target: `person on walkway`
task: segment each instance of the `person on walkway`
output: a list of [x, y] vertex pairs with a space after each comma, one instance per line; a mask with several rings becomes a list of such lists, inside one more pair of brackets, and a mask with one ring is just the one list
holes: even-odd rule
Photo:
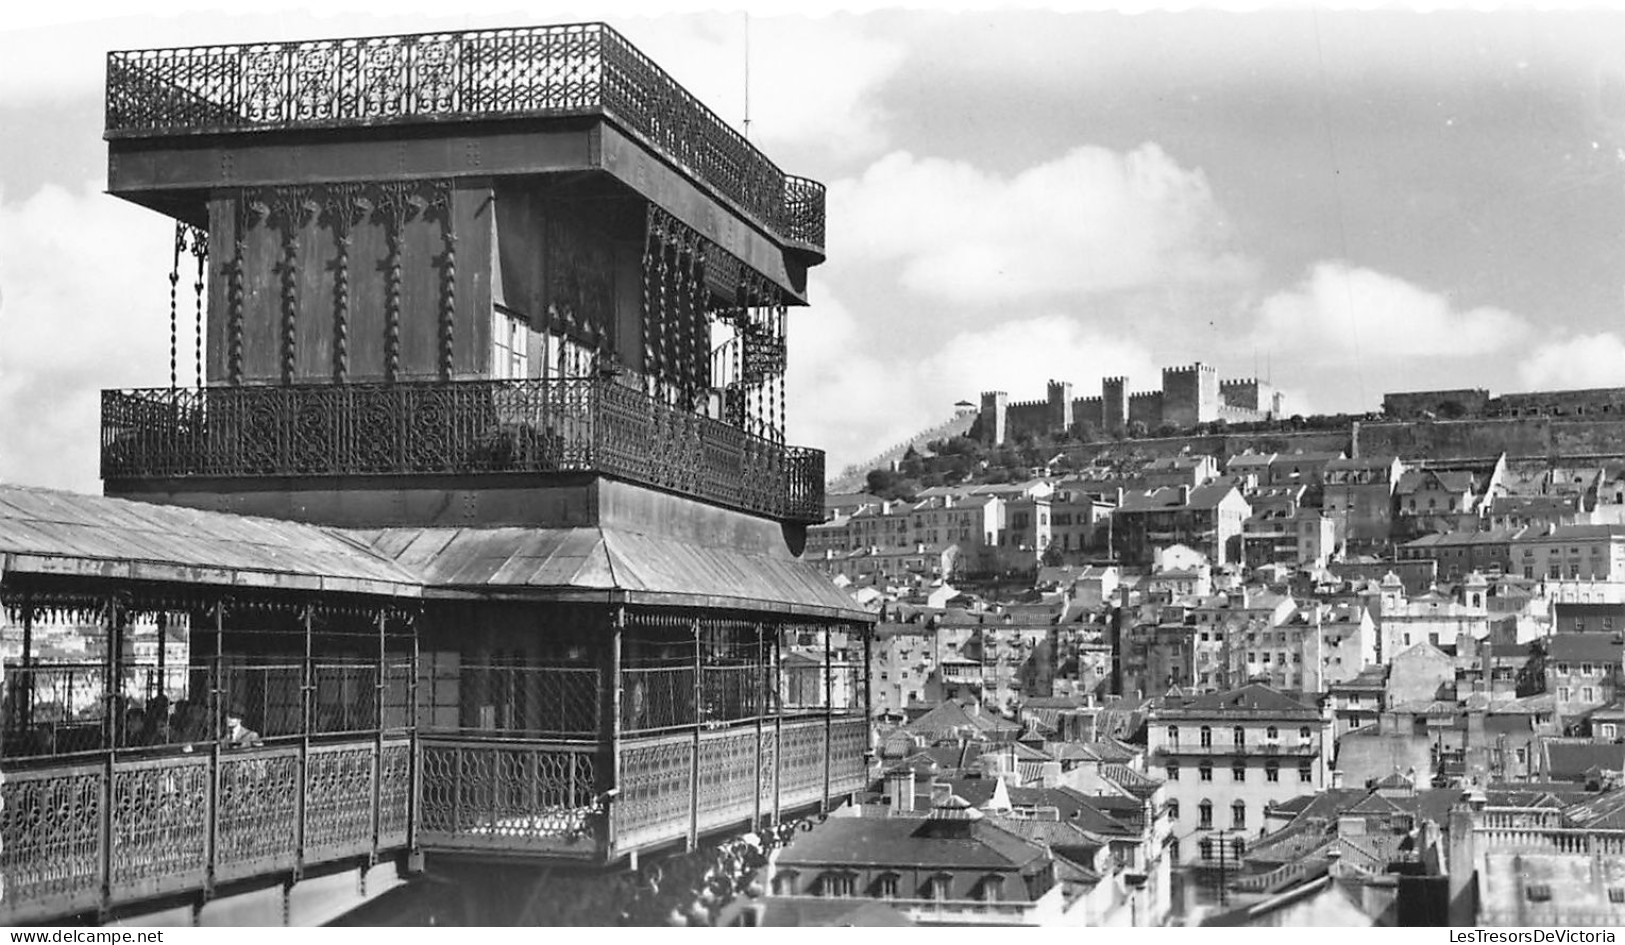
[[226, 714], [226, 738], [228, 747], [256, 747], [262, 744], [259, 734], [245, 727], [243, 713], [240, 708], [234, 707]]

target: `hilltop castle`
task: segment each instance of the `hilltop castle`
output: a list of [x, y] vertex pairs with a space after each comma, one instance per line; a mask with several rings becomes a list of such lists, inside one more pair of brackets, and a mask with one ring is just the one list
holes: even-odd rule
[[1046, 400], [1008, 404], [1005, 391], [983, 392], [980, 411], [982, 437], [999, 445], [1024, 435], [1052, 434], [1089, 427], [1099, 432], [1122, 433], [1133, 423], [1142, 422], [1149, 431], [1168, 425], [1183, 430], [1211, 421], [1254, 422], [1278, 418], [1284, 413], [1283, 395], [1266, 382], [1253, 378], [1221, 381], [1214, 367], [1200, 363], [1163, 369], [1161, 390], [1129, 394], [1126, 377], [1103, 377], [1100, 397], [1073, 397], [1071, 382], [1049, 380]]

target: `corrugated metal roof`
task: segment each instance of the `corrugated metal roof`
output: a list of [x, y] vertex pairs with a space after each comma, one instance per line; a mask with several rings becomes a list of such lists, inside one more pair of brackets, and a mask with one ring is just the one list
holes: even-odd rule
[[15, 485], [0, 485], [0, 552], [9, 570], [65, 573], [195, 583], [307, 588], [390, 594], [418, 595], [420, 583], [416, 574], [332, 528]]
[[705, 599], [713, 605], [837, 615], [866, 620], [872, 618], [829, 580], [828, 576], [799, 561], [752, 554], [609, 528], [395, 528], [352, 532], [354, 536], [404, 568], [418, 573], [428, 589], [465, 590], [603, 591], [636, 597]]
[[0, 549], [4, 569], [132, 579], [421, 596], [426, 589], [604, 591], [644, 602], [764, 609], [866, 620], [873, 619], [820, 572], [800, 561], [690, 544], [680, 540], [600, 528], [397, 528], [350, 530], [14, 485], [0, 485]]

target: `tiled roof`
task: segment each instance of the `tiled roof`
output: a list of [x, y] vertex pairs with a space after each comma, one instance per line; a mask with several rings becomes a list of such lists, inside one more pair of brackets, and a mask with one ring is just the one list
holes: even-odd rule
[[1617, 788], [1590, 797], [1565, 809], [1564, 814], [1578, 826], [1590, 829], [1607, 829], [1614, 830], [1625, 829], [1625, 791]]
[[1625, 537], [1625, 525], [1605, 524], [1579, 524], [1558, 526], [1549, 533], [1536, 529], [1531, 529], [1517, 540], [1521, 542], [1560, 542], [1572, 540]]
[[1202, 695], [1165, 707], [1158, 713], [1159, 717], [1190, 717], [1211, 715], [1218, 718], [1230, 714], [1264, 714], [1273, 717], [1304, 719], [1318, 719], [1320, 715], [1318, 709], [1280, 691], [1261, 684], [1253, 683], [1229, 691]]
[[1042, 844], [1014, 835], [991, 818], [958, 822], [965, 827], [963, 834], [947, 837], [932, 834], [936, 822], [928, 818], [900, 818], [844, 817], [830, 819], [799, 835], [779, 853], [778, 865], [781, 869], [826, 867], [831, 866], [936, 869], [975, 869], [993, 871], [1026, 871], [1049, 858]]
[[955, 701], [947, 701], [937, 705], [925, 714], [909, 722], [904, 728], [908, 732], [918, 734], [934, 734], [966, 727], [990, 733], [1019, 733], [1021, 725], [1005, 720], [990, 712], [983, 710], [972, 713], [967, 711], [964, 705]]
[[1548, 661], [1619, 663], [1625, 650], [1625, 642], [1608, 633], [1560, 633], [1550, 636], [1548, 646]]
[[1447, 492], [1472, 492], [1475, 477], [1469, 472], [1463, 471], [1420, 469], [1408, 471], [1402, 474], [1396, 486], [1396, 494], [1409, 494], [1434, 485]]
[[1546, 756], [1546, 769], [1549, 776], [1555, 779], [1576, 781], [1584, 779], [1595, 770], [1619, 772], [1625, 764], [1625, 744], [1569, 741], [1555, 738], [1542, 740]]
[[1146, 492], [1126, 493], [1118, 513], [1146, 512], [1181, 508], [1198, 509], [1214, 509], [1237, 489], [1230, 482], [1219, 482], [1188, 489], [1187, 502], [1180, 503], [1180, 487], [1166, 487]]

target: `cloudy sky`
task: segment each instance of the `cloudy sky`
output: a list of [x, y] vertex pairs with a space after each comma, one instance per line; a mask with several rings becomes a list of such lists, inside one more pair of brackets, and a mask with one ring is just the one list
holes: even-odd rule
[[829, 262], [815, 272], [811, 307], [791, 315], [791, 439], [828, 450], [832, 472], [951, 414], [953, 403], [992, 388], [1036, 400], [1052, 376], [1094, 393], [1102, 375], [1127, 374], [1133, 389], [1155, 389], [1163, 366], [1204, 360], [1226, 377], [1259, 374], [1290, 392], [1296, 412], [1376, 409], [1384, 391], [1466, 386], [1505, 390], [1625, 385], [1625, 14], [1600, 12], [1358, 13], [1298, 6], [1254, 14], [1070, 12], [1011, 5], [955, 12], [869, 8], [800, 16], [765, 7], [649, 16], [634, 6], [396, 2], [382, 15], [358, 0], [260, 0], [251, 16], [207, 0], [178, 0], [137, 14], [65, 1], [9, 14], [0, 31], [0, 480], [95, 491], [99, 389], [167, 383], [169, 223], [103, 193], [102, 74], [106, 50], [606, 19], [729, 121], [751, 116], [750, 137], [785, 169], [829, 184]]

